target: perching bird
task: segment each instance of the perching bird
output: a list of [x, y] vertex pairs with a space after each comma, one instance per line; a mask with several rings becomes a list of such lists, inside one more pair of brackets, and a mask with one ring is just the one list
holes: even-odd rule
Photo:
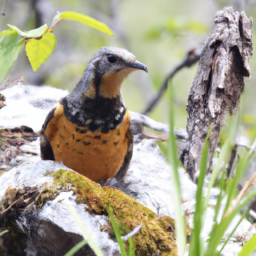
[[132, 71], [139, 70], [149, 71], [145, 65], [137, 61], [133, 54], [124, 49], [113, 47], [103, 47], [93, 56], [83, 74], [81, 79], [71, 93], [61, 99], [58, 105], [50, 111], [43, 125], [40, 137], [41, 157], [45, 160], [49, 160], [62, 161], [66, 166], [95, 181], [106, 181], [113, 178], [122, 179], [125, 175], [129, 165], [132, 156], [133, 146], [133, 141], [131, 132], [129, 128], [130, 115], [128, 111], [124, 106], [120, 92], [121, 85], [123, 81]]

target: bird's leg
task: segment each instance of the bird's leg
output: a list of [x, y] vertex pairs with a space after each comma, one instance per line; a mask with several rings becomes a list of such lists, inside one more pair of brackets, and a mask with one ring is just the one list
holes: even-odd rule
[[164, 141], [168, 140], [169, 137], [168, 134], [156, 135], [150, 135], [143, 132], [142, 133], [140, 136], [141, 139], [155, 139], [160, 141]]
[[103, 180], [102, 187], [107, 187], [108, 182], [110, 181], [109, 177], [108, 179]]

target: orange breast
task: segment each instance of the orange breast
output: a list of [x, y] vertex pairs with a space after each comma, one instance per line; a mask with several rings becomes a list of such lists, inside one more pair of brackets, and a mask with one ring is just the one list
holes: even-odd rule
[[47, 126], [45, 133], [52, 147], [56, 161], [61, 161], [68, 167], [78, 172], [95, 181], [106, 180], [109, 178], [114, 178], [124, 162], [124, 158], [127, 152], [129, 142], [132, 138], [128, 128], [129, 128], [130, 115], [127, 110], [122, 123], [115, 129], [110, 131], [106, 134], [100, 133], [99, 131], [93, 132], [87, 130], [74, 124], [67, 120], [63, 112], [63, 106], [59, 104], [56, 109], [54, 116], [50, 121]]

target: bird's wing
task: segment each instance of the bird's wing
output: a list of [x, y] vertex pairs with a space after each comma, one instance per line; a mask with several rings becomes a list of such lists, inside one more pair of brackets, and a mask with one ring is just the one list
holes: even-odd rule
[[49, 141], [44, 132], [45, 132], [46, 129], [48, 124], [53, 117], [54, 117], [54, 112], [55, 114], [56, 107], [52, 109], [47, 116], [45, 121], [42, 127], [42, 128], [40, 136], [40, 140], [41, 158], [44, 160], [55, 160], [55, 159], [52, 147]]
[[116, 175], [115, 178], [118, 180], [120, 180], [124, 178], [128, 169], [132, 156], [133, 152], [133, 138], [131, 133], [129, 129], [126, 135], [129, 139], [129, 143], [128, 145], [126, 154], [124, 158], [124, 161], [120, 169]]

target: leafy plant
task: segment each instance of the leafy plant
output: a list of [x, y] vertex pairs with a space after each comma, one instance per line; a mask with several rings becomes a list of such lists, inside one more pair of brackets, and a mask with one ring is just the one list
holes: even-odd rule
[[53, 18], [52, 24], [50, 28], [46, 24], [36, 29], [31, 30], [26, 32], [21, 30], [15, 26], [11, 25], [7, 26], [11, 29], [0, 32], [0, 80], [4, 79], [10, 70], [17, 58], [20, 52], [24, 45], [27, 56], [34, 72], [38, 70], [41, 66], [50, 56], [53, 52], [57, 44], [56, 38], [53, 33], [54, 28], [63, 20], [72, 20], [80, 22], [109, 35], [113, 36], [112, 31], [105, 24], [94, 19], [90, 17], [79, 13], [71, 12], [65, 12], [59, 13]]

